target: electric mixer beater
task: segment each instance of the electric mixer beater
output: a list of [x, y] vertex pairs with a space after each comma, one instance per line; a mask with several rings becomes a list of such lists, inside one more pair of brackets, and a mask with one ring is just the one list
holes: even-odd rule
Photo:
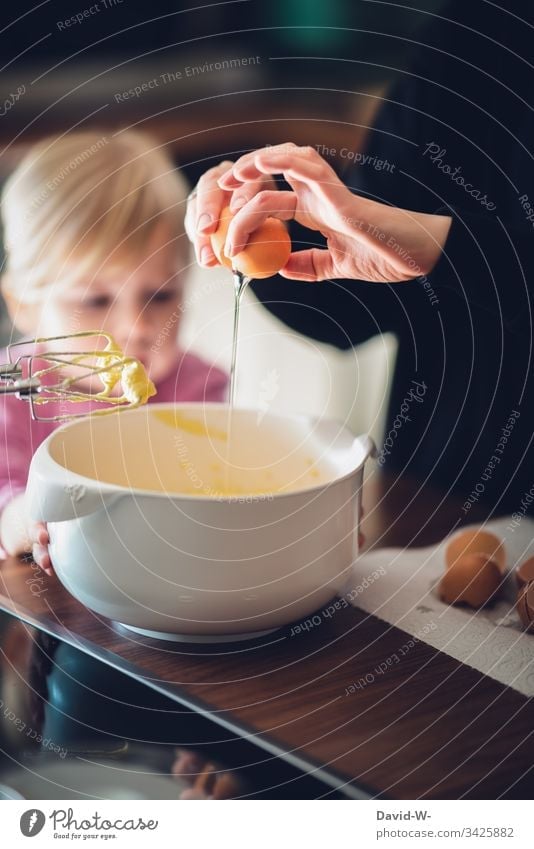
[[[90, 401], [109, 405], [100, 409], [91, 411], [90, 415], [105, 415], [120, 409], [132, 409], [145, 403], [156, 391], [143, 366], [136, 358], [125, 356], [109, 334], [99, 331], [83, 331], [73, 334], [51, 337], [43, 337], [12, 343], [6, 347], [10, 362], [0, 365], [0, 394], [15, 394], [17, 398], [29, 401], [32, 418], [36, 421], [57, 422], [85, 416], [86, 412], [75, 412], [75, 403]], [[74, 351], [48, 350], [46, 346], [62, 341], [83, 338], [104, 338], [108, 342], [103, 350]], [[84, 391], [77, 385], [80, 380], [97, 375], [103, 386], [100, 392], [93, 393]], [[48, 403], [61, 401], [65, 409], [59, 414], [48, 416], [40, 414], [39, 407]], [[39, 347], [36, 352], [18, 354], [17, 349], [28, 346]], [[122, 388], [122, 395], [111, 395], [119, 382]], [[75, 372], [62, 377], [60, 372], [65, 369]], [[56, 383], [47, 379], [57, 377]]]

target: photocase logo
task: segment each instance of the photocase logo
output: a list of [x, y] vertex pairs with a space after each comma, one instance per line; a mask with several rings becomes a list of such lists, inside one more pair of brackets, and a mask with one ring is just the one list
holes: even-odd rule
[[44, 813], [37, 809], [32, 809], [23, 813], [20, 819], [20, 828], [23, 835], [27, 837], [33, 837], [40, 833], [45, 823], [46, 819]]

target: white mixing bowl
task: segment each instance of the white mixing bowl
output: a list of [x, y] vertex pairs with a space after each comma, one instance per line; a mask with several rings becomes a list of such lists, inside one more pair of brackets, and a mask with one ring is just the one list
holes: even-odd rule
[[228, 407], [220, 404], [152, 404], [136, 410], [105, 417], [84, 418], [65, 425], [51, 434], [36, 452], [31, 465], [27, 493], [29, 511], [34, 519], [48, 522], [51, 558], [58, 578], [74, 597], [96, 612], [147, 635], [180, 640], [242, 639], [305, 617], [329, 601], [343, 586], [357, 554], [363, 467], [374, 446], [369, 436], [356, 438], [337, 421], [273, 414], [238, 408], [233, 412], [230, 442], [228, 438]]

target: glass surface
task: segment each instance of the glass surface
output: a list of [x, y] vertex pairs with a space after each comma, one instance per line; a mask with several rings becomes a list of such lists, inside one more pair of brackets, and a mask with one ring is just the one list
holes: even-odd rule
[[0, 799], [61, 799], [96, 798], [102, 799], [273, 798], [291, 799], [328, 797], [342, 798], [328, 786], [194, 712], [102, 662], [0, 611]]

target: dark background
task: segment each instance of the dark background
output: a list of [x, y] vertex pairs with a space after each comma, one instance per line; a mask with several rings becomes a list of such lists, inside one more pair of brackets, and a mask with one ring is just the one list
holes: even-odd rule
[[[139, 123], [173, 142], [181, 163], [195, 175], [191, 152], [220, 155], [252, 144], [276, 142], [291, 137], [296, 141], [322, 142], [323, 133], [310, 133], [311, 126], [275, 126], [280, 118], [331, 120], [333, 145], [341, 134], [356, 145], [363, 126], [367, 125], [375, 107], [368, 95], [380, 94], [417, 49], [417, 33], [443, 5], [442, 0], [413, 0], [411, 9], [376, 0], [233, 0], [217, 3], [125, 0], [69, 0], [46, 0], [40, 3], [5, 4], [0, 12], [0, 103], [23, 85], [26, 91], [0, 120], [3, 170], [10, 170], [14, 145], [75, 126], [101, 125], [115, 127]], [[212, 62], [252, 56], [260, 57], [259, 63], [231, 71], [210, 71], [162, 85], [159, 75]], [[157, 77], [160, 85], [126, 102], [116, 102], [116, 94]], [[96, 7], [96, 12], [69, 27], [59, 26], [68, 18]], [[235, 130], [213, 131], [222, 124], [236, 126], [245, 123], [249, 128], [238, 133], [242, 144], [237, 147]], [[271, 120], [271, 133], [262, 128], [251, 129], [248, 121]], [[202, 130], [194, 142], [181, 138]], [[339, 125], [343, 120], [350, 123], [342, 131]]]

